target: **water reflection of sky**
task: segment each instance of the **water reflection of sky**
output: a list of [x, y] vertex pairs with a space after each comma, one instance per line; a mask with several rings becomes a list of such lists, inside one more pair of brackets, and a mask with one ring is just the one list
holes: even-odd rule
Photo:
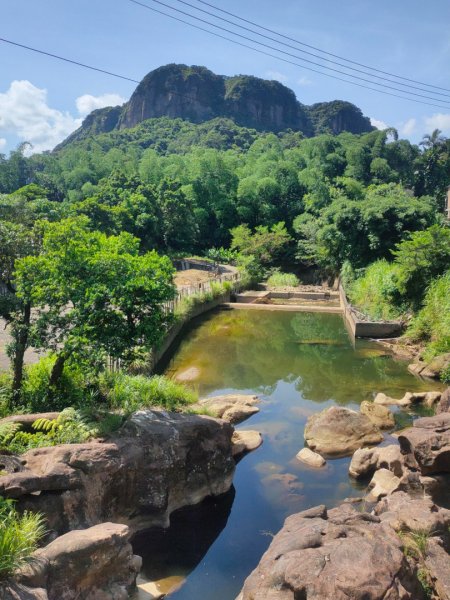
[[[324, 469], [313, 471], [294, 457], [304, 444], [303, 431], [307, 416], [336, 403], [352, 408], [381, 391], [394, 396], [401, 396], [408, 390], [430, 389], [430, 384], [421, 382], [407, 372], [406, 364], [392, 359], [380, 345], [364, 341], [350, 342], [340, 315], [283, 312], [234, 310], [210, 313], [195, 322], [185, 335], [166, 368], [166, 373], [174, 377], [192, 367], [199, 376], [190, 383], [202, 396], [233, 392], [261, 394], [260, 412], [239, 426], [244, 429], [256, 429], [263, 434], [264, 443], [258, 450], [247, 456], [238, 464], [234, 480], [235, 497], [211, 501], [176, 519], [166, 546], [141, 538], [139, 550], [144, 556], [144, 572], [150, 578], [155, 577], [155, 565], [161, 576], [190, 573], [182, 587], [170, 595], [171, 600], [234, 600], [247, 576], [255, 566], [288, 515], [316, 504], [335, 505], [344, 498], [360, 494], [362, 486], [348, 477], [349, 457], [328, 461]], [[186, 542], [180, 549], [173, 540], [182, 537]], [[159, 564], [151, 550], [159, 547]]]

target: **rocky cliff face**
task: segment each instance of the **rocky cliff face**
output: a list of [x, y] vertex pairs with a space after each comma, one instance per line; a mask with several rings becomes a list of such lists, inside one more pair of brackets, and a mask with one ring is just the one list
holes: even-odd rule
[[360, 109], [352, 103], [339, 100], [329, 102], [317, 103], [308, 107], [308, 113], [316, 133], [331, 133], [335, 135], [345, 131], [355, 134], [370, 132], [373, 128], [368, 117], [365, 117]]
[[232, 456], [232, 425], [214, 418], [155, 411], [141, 411], [133, 415], [116, 438], [106, 443], [101, 442], [58, 446], [31, 450], [20, 457], [20, 463], [0, 479], [0, 496], [18, 499], [18, 509], [27, 509], [43, 513], [47, 518], [49, 528], [58, 536], [74, 529], [83, 529], [108, 521], [127, 523], [134, 530], [153, 525], [167, 526], [172, 512], [184, 506], [196, 504], [208, 496], [219, 495], [229, 491], [236, 464]]
[[81, 127], [65, 140], [58, 148], [93, 135], [119, 129], [133, 128], [146, 119], [162, 117], [181, 118], [198, 124], [219, 117], [229, 117], [238, 125], [263, 131], [278, 132], [287, 129], [302, 131], [306, 137], [326, 132], [337, 134], [341, 132], [364, 133], [373, 129], [368, 118], [364, 117], [360, 109], [348, 102], [337, 101], [321, 103], [308, 107], [300, 103], [292, 90], [278, 82], [244, 75], [229, 77], [217, 75], [204, 67], [172, 64], [158, 68], [147, 74], [139, 84], [128, 102], [121, 107], [110, 107], [93, 111], [84, 121]]

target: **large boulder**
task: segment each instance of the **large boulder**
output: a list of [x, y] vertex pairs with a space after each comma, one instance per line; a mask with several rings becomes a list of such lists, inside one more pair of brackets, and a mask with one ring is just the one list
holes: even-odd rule
[[309, 448], [323, 455], [333, 456], [343, 456], [352, 454], [356, 449], [366, 446], [380, 443], [383, 439], [383, 435], [367, 416], [346, 408], [333, 406], [309, 417], [304, 430], [304, 436]]
[[127, 526], [110, 523], [104, 523], [85, 530], [72, 531], [58, 538], [42, 549], [34, 553], [32, 561], [17, 574], [14, 581], [0, 589], [0, 598], [7, 600], [98, 600], [126, 600], [135, 586], [136, 578], [141, 566], [141, 558], [134, 555], [129, 540], [130, 533]]
[[360, 412], [368, 417], [375, 425], [381, 429], [392, 429], [395, 425], [394, 415], [392, 413], [387, 407], [380, 404], [376, 404], [373, 402], [363, 401], [360, 406]]
[[406, 457], [406, 462], [411, 468], [418, 469], [424, 475], [429, 475], [450, 472], [450, 413], [445, 412], [431, 417], [424, 417], [415, 420], [412, 427], [406, 429], [399, 433], [398, 438], [402, 452]]
[[255, 406], [259, 401], [258, 396], [253, 395], [229, 394], [202, 399], [190, 408], [205, 410], [214, 417], [223, 419], [233, 424], [240, 423], [252, 415], [259, 412], [259, 408]]
[[43, 512], [47, 517], [50, 528], [59, 534], [75, 529], [88, 527], [107, 521], [126, 522], [134, 528], [155, 525], [167, 526], [171, 512], [181, 507], [196, 504], [206, 497], [222, 494], [230, 488], [235, 467], [232, 451], [232, 425], [210, 417], [147, 410], [135, 413], [110, 442], [65, 445], [31, 450], [22, 456], [23, 470], [0, 477], [0, 495], [18, 499], [19, 508]]
[[348, 503], [327, 512], [323, 506], [293, 515], [286, 520], [283, 528], [275, 537], [257, 567], [247, 579], [238, 600], [349, 600], [420, 600], [424, 598], [422, 589], [415, 575], [415, 568], [402, 551], [402, 542], [389, 525], [381, 522], [380, 518], [357, 510]]

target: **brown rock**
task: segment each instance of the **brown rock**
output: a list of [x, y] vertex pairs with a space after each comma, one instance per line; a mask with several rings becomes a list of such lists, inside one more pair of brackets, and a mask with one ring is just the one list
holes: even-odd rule
[[298, 452], [296, 456], [297, 459], [311, 467], [316, 468], [320, 468], [325, 466], [326, 462], [324, 458], [319, 454], [313, 451], [308, 448], [304, 448]]
[[66, 445], [31, 450], [23, 455], [25, 471], [0, 477], [0, 495], [18, 499], [19, 508], [42, 512], [47, 516], [50, 528], [60, 534], [72, 529], [85, 528], [111, 519], [131, 524], [134, 528], [153, 525], [167, 526], [170, 513], [179, 508], [197, 503], [208, 496], [223, 494], [231, 486], [235, 465], [232, 455], [232, 428], [228, 423], [209, 417], [157, 411], [142, 411], [135, 413], [111, 442]]
[[423, 598], [420, 585], [414, 576], [413, 569], [403, 553], [400, 539], [388, 525], [381, 523], [377, 517], [359, 512], [347, 503], [329, 511], [321, 510], [293, 515], [286, 520], [283, 528], [274, 538], [269, 548], [252, 574], [247, 578], [240, 596], [241, 600], [298, 600], [302, 599], [321, 600], [418, 600]]
[[233, 424], [240, 423], [254, 414], [259, 412], [259, 408], [255, 406], [259, 401], [259, 397], [252, 395], [247, 395], [231, 394], [201, 399], [194, 407], [205, 409], [214, 416], [225, 420]]
[[392, 413], [387, 407], [380, 404], [376, 404], [372, 402], [363, 401], [360, 406], [360, 412], [365, 415], [378, 427], [382, 429], [390, 429], [395, 426], [395, 422], [394, 417]]
[[232, 440], [232, 453], [233, 457], [238, 458], [245, 454], [258, 448], [263, 442], [262, 436], [259, 432], [250, 430], [238, 430], [233, 433]]
[[407, 456], [406, 461], [411, 468], [418, 468], [424, 476], [425, 475], [450, 472], [450, 413], [443, 413], [430, 417], [425, 417], [415, 420], [412, 427], [402, 431], [398, 436], [399, 441], [402, 453]]
[[383, 436], [379, 429], [372, 423], [368, 417], [347, 408], [333, 406], [308, 418], [304, 433], [305, 439], [309, 447], [323, 455], [338, 455], [342, 456], [351, 454], [357, 449], [364, 446], [376, 444], [382, 441]]
[[[30, 598], [54, 600], [95, 600], [100, 598], [104, 600], [126, 600], [134, 586], [142, 562], [140, 558], [134, 555], [129, 540], [130, 533], [127, 526], [110, 523], [104, 523], [88, 529], [69, 532], [34, 553], [34, 560], [16, 576], [16, 586], [26, 590]], [[28, 598], [26, 594], [18, 598]], [[15, 598], [11, 591], [10, 597]]]
[[353, 456], [349, 468], [349, 474], [355, 478], [364, 477], [370, 475], [380, 468], [387, 469], [393, 472], [397, 477], [401, 477], [404, 473], [405, 467], [404, 462], [404, 458], [401, 453], [399, 445], [391, 445], [375, 448], [363, 448], [356, 451]]
[[449, 554], [446, 550], [441, 540], [432, 537], [428, 542], [425, 564], [433, 586], [438, 596], [439, 600], [450, 600], [450, 559]]
[[390, 406], [388, 405], [409, 406], [411, 403], [411, 398], [406, 394], [402, 399], [397, 399], [390, 397], [383, 393], [378, 393], [375, 398], [373, 402], [378, 405]]
[[402, 491], [399, 491], [382, 499], [375, 507], [375, 514], [379, 516], [382, 521], [388, 524], [396, 531], [426, 531], [436, 535], [447, 532], [450, 524], [450, 510], [435, 505], [431, 498], [424, 496], [417, 498], [413, 498], [408, 494]]
[[422, 377], [435, 378], [439, 378], [442, 371], [450, 366], [450, 353], [446, 353], [438, 356], [434, 358], [428, 362], [420, 361], [413, 363], [408, 366], [408, 370], [413, 374], [418, 375]]
[[385, 496], [391, 494], [398, 489], [401, 481], [399, 477], [395, 476], [389, 469], [382, 468], [377, 470], [368, 486], [369, 492], [366, 497], [369, 501], [374, 502]]
[[436, 414], [438, 414], [446, 412], [450, 412], [450, 387], [448, 387], [441, 395], [441, 397], [436, 407]]

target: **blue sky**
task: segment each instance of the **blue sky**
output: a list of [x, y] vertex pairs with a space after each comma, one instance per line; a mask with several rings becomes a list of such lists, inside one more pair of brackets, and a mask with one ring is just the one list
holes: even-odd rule
[[[324, 100], [341, 99], [352, 101], [377, 122], [398, 128], [401, 135], [417, 142], [426, 133], [437, 127], [450, 137], [450, 109], [423, 105], [352, 86], [243, 48], [149, 11], [126, 0], [79, 0], [75, 2], [56, 0], [2, 0], [0, 36], [140, 80], [148, 71], [170, 62], [203, 65], [218, 73], [229, 75], [241, 73], [278, 79], [293, 89], [301, 102], [308, 104]], [[446, 0], [396, 0], [339, 0], [210, 0], [213, 4], [296, 39], [350, 59], [410, 78], [450, 89], [450, 3]], [[133, 93], [135, 84], [83, 69], [0, 42], [0, 152], [7, 152], [23, 140], [32, 141], [35, 151], [50, 149], [81, 123], [82, 118], [93, 108], [123, 102]], [[174, 0], [164, 0], [180, 9], [196, 12]], [[141, 0], [154, 7], [152, 0]]]

